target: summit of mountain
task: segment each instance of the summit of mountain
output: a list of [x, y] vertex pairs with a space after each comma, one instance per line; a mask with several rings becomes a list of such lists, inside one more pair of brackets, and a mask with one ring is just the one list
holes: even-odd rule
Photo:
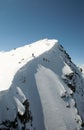
[[33, 130], [83, 130], [84, 122], [84, 79], [82, 75], [80, 70], [78, 68], [71, 60], [71, 58], [68, 53], [64, 50], [63, 46], [59, 44], [58, 40], [54, 39], [44, 39], [34, 43], [17, 48], [7, 52], [1, 52], [0, 55], [0, 105], [0, 128], [16, 130], [28, 130], [26, 129]]

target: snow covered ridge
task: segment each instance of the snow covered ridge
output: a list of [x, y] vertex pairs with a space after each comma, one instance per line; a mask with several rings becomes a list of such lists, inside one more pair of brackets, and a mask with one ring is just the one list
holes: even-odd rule
[[81, 74], [81, 72], [72, 62], [70, 57], [66, 52], [63, 47], [59, 44], [57, 40], [53, 39], [49, 40], [50, 39], [44, 39], [28, 45], [18, 48], [12, 50], [8, 52], [1, 52], [0, 55], [0, 105], [0, 129], [17, 130], [83, 130], [84, 124], [84, 79]]
[[[17, 48], [8, 52], [1, 52], [0, 57], [1, 62], [0, 65], [1, 70], [0, 73], [1, 76], [0, 85], [4, 87], [0, 87], [0, 90], [8, 89], [10, 87], [12, 79], [13, 79], [15, 73], [24, 65], [28, 62], [32, 60], [35, 57], [37, 57], [42, 54], [46, 51], [47, 51], [53, 47], [58, 41], [56, 40], [51, 40], [43, 39], [45, 40], [41, 40], [32, 44], [24, 46], [24, 47]], [[4, 72], [6, 72], [5, 74], [4, 76]], [[10, 67], [10, 72], [9, 70]], [[9, 75], [9, 79], [8, 77]], [[7, 83], [6, 81], [7, 79]]]

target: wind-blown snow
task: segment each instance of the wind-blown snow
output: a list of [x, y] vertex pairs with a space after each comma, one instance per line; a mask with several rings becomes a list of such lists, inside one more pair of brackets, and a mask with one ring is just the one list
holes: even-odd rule
[[60, 98], [60, 93], [61, 93], [65, 94], [66, 90], [63, 85], [61, 79], [59, 79], [59, 78], [54, 72], [49, 69], [42, 66], [39, 66], [38, 70], [35, 76], [36, 77], [36, 81], [39, 92], [39, 95], [41, 95], [41, 99], [43, 106], [43, 110], [45, 122], [46, 130], [56, 130], [54, 129], [58, 128], [58, 130], [71, 130], [71, 129], [75, 130], [76, 126], [75, 127], [76, 123], [74, 119], [75, 114], [74, 113], [74, 109], [70, 108], [72, 109], [66, 108], [67, 104], [67, 103], [71, 103], [70, 100], [71, 99], [67, 100], [71, 97], [67, 97], [66, 96], [66, 100], [64, 103], [63, 99]]
[[[75, 68], [75, 67], [63, 49], [59, 44], [57, 40], [52, 40], [44, 39], [29, 45], [12, 50], [8, 52], [1, 52], [0, 55], [0, 105], [1, 103], [0, 110], [0, 123], [1, 123], [5, 120], [13, 120], [17, 114], [18, 111], [21, 115], [24, 115], [25, 111], [25, 107], [23, 104], [26, 99], [28, 99], [29, 100], [30, 110], [32, 114], [33, 119], [33, 123], [31, 126], [30, 123], [26, 123], [26, 128], [32, 130], [80, 130], [81, 128], [82, 121], [80, 115], [78, 115], [78, 110], [77, 110], [75, 101], [73, 96], [73, 92], [67, 85], [64, 81], [63, 79], [66, 79], [65, 75], [68, 75], [74, 72], [73, 68]], [[79, 95], [75, 94], [75, 98], [78, 103], [79, 112], [83, 115], [83, 107], [80, 107], [81, 101], [79, 103], [79, 97], [82, 97]], [[80, 78], [82, 83], [80, 83], [79, 78], [80, 77], [77, 77], [79, 86], [84, 84], [82, 77]], [[17, 130], [21, 129], [21, 124], [20, 122], [18, 127]], [[80, 74], [76, 67], [76, 69], [78, 74], [80, 75]], [[70, 84], [73, 81], [69, 81]], [[79, 88], [76, 89], [79, 90]]]

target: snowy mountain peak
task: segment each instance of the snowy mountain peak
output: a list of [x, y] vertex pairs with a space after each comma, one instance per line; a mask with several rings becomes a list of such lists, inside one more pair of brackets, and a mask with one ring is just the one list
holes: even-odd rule
[[0, 83], [0, 105], [1, 103], [0, 110], [0, 128], [6, 128], [14, 130], [27, 130], [25, 129], [34, 130], [79, 130], [83, 128], [84, 112], [84, 103], [83, 105], [84, 97], [84, 90], [83, 86], [84, 84], [84, 80], [79, 70], [72, 62], [70, 57], [66, 52], [62, 46], [58, 43], [58, 40], [52, 39], [44, 39], [34, 43], [6, 52], [0, 54], [0, 62], [1, 60], [0, 67], [0, 76], [1, 74]]

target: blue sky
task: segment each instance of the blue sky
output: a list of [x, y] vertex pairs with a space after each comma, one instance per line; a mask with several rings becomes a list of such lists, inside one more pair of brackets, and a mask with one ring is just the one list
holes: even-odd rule
[[58, 39], [60, 43], [61, 43], [72, 58], [72, 59], [75, 63], [79, 65], [84, 64], [84, 0], [0, 0], [0, 50], [6, 50], [6, 51], [14, 48], [19, 47], [24, 45], [41, 39], [48, 38], [54, 39]]

